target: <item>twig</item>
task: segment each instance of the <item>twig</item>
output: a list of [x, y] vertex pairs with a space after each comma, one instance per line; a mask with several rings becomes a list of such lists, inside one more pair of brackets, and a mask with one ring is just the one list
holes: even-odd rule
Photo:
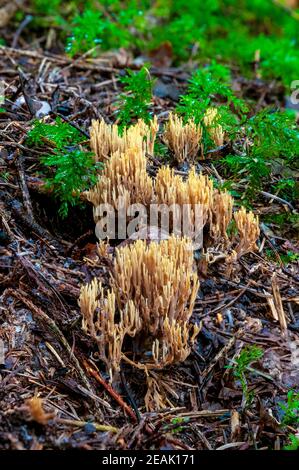
[[142, 421], [141, 420], [141, 416], [138, 408], [136, 403], [128, 386], [126, 380], [124, 373], [124, 372], [121, 368], [120, 373], [121, 381], [127, 395], [132, 407], [133, 408], [137, 418], [138, 422]]
[[90, 139], [90, 137], [89, 133], [80, 128], [80, 126], [79, 126], [75, 123], [69, 119], [67, 117], [60, 114], [52, 111], [51, 115], [52, 114], [57, 117], [61, 118], [62, 120], [66, 122], [70, 125], [77, 130], [88, 139]]
[[218, 311], [224, 308], [227, 309], [227, 308], [232, 306], [247, 290], [251, 283], [250, 279], [249, 281], [245, 287], [241, 290], [237, 296], [233, 298], [230, 302], [226, 304], [222, 304], [211, 311], [208, 312], [209, 315]]
[[[276, 381], [276, 379], [271, 376], [271, 375], [254, 368], [250, 366], [246, 366], [246, 370], [247, 370], [252, 373], [253, 373], [258, 376], [260, 376], [265, 379], [271, 382], [276, 382]], [[236, 365], [237, 364], [235, 360], [233, 359], [228, 359], [229, 363], [232, 364]], [[276, 383], [276, 385], [280, 390], [284, 391], [285, 389], [278, 384]]]
[[285, 335], [287, 331], [287, 320], [285, 312], [283, 307], [282, 300], [279, 288], [277, 281], [277, 276], [276, 272], [274, 272], [272, 278], [272, 289], [274, 301], [275, 308], [278, 316], [278, 318], [282, 332], [283, 335]]
[[[252, 293], [259, 297], [266, 299], [270, 298], [272, 297], [270, 293], [262, 293], [250, 287], [247, 287], [247, 291]], [[237, 286], [241, 288], [245, 288], [246, 286], [236, 282], [221, 278], [220, 280], [227, 284], [234, 286]]]
[[219, 410], [204, 410], [192, 412], [184, 412], [177, 414], [178, 417], [195, 418], [202, 418], [223, 417], [227, 415], [228, 415], [227, 418], [229, 418], [231, 413], [231, 409], [221, 409]]
[[11, 48], [16, 48], [19, 38], [23, 31], [29, 23], [33, 20], [33, 16], [31, 15], [26, 15], [26, 16], [20, 24], [15, 33], [13, 39]]
[[64, 304], [65, 302], [63, 298], [56, 288], [48, 280], [40, 270], [37, 270], [32, 262], [24, 256], [22, 256], [19, 252], [17, 253], [20, 263], [26, 271], [29, 277], [31, 278], [41, 291], [48, 295], [49, 295], [49, 289], [53, 293], [58, 300], [65, 313], [67, 313], [67, 310]]
[[123, 409], [129, 416], [132, 420], [133, 422], [137, 422], [137, 418], [134, 412], [130, 406], [124, 402], [124, 401], [118, 393], [113, 389], [111, 385], [104, 380], [96, 370], [91, 367], [89, 363], [85, 360], [83, 360], [83, 363], [86, 370], [90, 375], [94, 377], [97, 382], [102, 385], [105, 389], [110, 395]]
[[[216, 355], [212, 360], [209, 366], [202, 372], [201, 376], [202, 378], [206, 378], [218, 362], [233, 346], [236, 340], [236, 338], [234, 335], [228, 342]], [[236, 334], [236, 336], [241, 331], [239, 330]]]
[[261, 230], [263, 233], [267, 242], [271, 248], [274, 253], [277, 260], [281, 267], [283, 264], [283, 263], [279, 254], [276, 248], [273, 244], [267, 232], [266, 231], [263, 223], [261, 223], [260, 226]]
[[259, 193], [267, 198], [276, 200], [276, 201], [280, 202], [285, 205], [286, 205], [293, 211], [295, 211], [295, 209], [290, 202], [289, 202], [284, 199], [283, 199], [276, 195], [274, 195], [265, 191], [259, 191]]
[[198, 427], [199, 426], [193, 425], [191, 425], [191, 428], [193, 431], [199, 438], [208, 450], [213, 450], [213, 448], [207, 439]]
[[97, 423], [91, 422], [91, 423], [79, 420], [73, 420], [60, 418], [56, 418], [55, 421], [56, 422], [61, 424], [70, 425], [78, 427], [84, 427], [89, 424], [90, 424], [94, 427], [96, 431], [107, 432], [111, 432], [115, 433], [119, 432], [119, 429], [112, 426], [99, 424]]
[[218, 450], [216, 451], [220, 450], [224, 450], [233, 448], [237, 447], [241, 447], [239, 446], [243, 445], [247, 443], [244, 441], [240, 442], [237, 442], [229, 443], [222, 445], [214, 450]]
[[[42, 152], [32, 149], [30, 149], [24, 146], [23, 145], [13, 141], [3, 141], [0, 143], [4, 146], [10, 147], [9, 146], [18, 148], [24, 151], [40, 156], [40, 155], [44, 155], [44, 152]], [[5, 135], [5, 133], [0, 131], [0, 135], [1, 134]], [[9, 137], [7, 136], [6, 136], [7, 138]]]
[[29, 220], [34, 221], [33, 211], [29, 192], [26, 182], [24, 170], [23, 165], [23, 158], [20, 154], [18, 147], [15, 152], [18, 158], [17, 157], [15, 161], [18, 172], [18, 174], [20, 186], [22, 193], [23, 198], [24, 206], [26, 210]]

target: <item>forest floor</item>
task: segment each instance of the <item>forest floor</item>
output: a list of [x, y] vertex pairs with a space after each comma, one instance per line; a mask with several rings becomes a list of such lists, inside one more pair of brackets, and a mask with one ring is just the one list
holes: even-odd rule
[[[185, 362], [156, 373], [167, 400], [168, 408], [150, 413], [144, 409], [144, 398], [146, 387], [144, 374], [123, 363], [118, 382], [110, 386], [106, 375], [97, 362], [92, 361], [93, 346], [81, 329], [81, 318], [78, 300], [81, 284], [94, 276], [109, 277], [109, 264], [99, 263], [92, 267], [84, 259], [93, 256], [97, 248], [91, 205], [82, 212], [73, 207], [64, 221], [59, 218], [56, 202], [42, 189], [39, 159], [43, 151], [27, 146], [26, 137], [41, 101], [51, 107], [51, 119], [60, 116], [87, 136], [91, 120], [103, 117], [108, 123], [115, 120], [113, 104], [121, 91], [118, 77], [126, 67], [136, 67], [130, 54], [123, 51], [96, 59], [81, 57], [74, 59], [44, 51], [37, 43], [34, 48], [22, 37], [16, 48], [15, 32], [6, 29], [7, 46], [0, 46], [0, 77], [9, 88], [9, 98], [4, 112], [0, 116], [0, 172], [10, 176], [1, 180], [1, 263], [0, 286], [1, 292], [0, 335], [5, 352], [0, 367], [0, 449], [282, 449], [288, 442], [288, 435], [297, 433], [296, 426], [281, 424], [283, 414], [280, 403], [286, 403], [288, 391], [299, 389], [299, 355], [298, 266], [294, 263], [282, 263], [278, 250], [298, 252], [298, 241], [286, 235], [287, 230], [269, 231], [262, 225], [258, 252], [244, 256], [228, 279], [220, 267], [212, 265], [207, 273], [200, 273], [200, 293], [192, 316], [202, 327], [192, 352]], [[157, 79], [153, 93], [153, 110], [161, 122], [175, 106], [180, 94], [185, 90], [190, 73], [190, 63], [176, 68], [159, 64], [158, 57], [150, 72]], [[249, 80], [235, 74], [234, 79], [242, 95], [250, 95], [261, 108], [265, 102], [281, 101], [280, 88], [258, 78]], [[244, 346], [259, 346], [264, 354], [245, 375], [251, 398], [251, 406], [245, 406], [242, 388], [229, 365], [239, 356]], [[256, 214], [292, 210], [285, 202], [270, 196], [256, 201], [254, 208]], [[200, 162], [200, 169], [206, 174], [220, 178], [216, 159], [211, 156]], [[30, 399], [35, 396], [41, 397], [44, 411], [34, 408]], [[153, 158], [149, 170], [155, 173], [162, 162]], [[275, 260], [270, 260], [266, 255], [267, 248], [273, 251]]]

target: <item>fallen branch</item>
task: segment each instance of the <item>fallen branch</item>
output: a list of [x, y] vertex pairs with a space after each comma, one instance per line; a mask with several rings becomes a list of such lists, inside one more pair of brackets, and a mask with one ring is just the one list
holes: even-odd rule
[[84, 359], [83, 363], [86, 370], [90, 375], [94, 377], [97, 382], [102, 385], [109, 394], [123, 409], [125, 413], [127, 413], [132, 420], [133, 422], [137, 422], [137, 418], [134, 412], [130, 406], [124, 402], [124, 401], [118, 393], [113, 389], [111, 385], [104, 380], [96, 370], [91, 367], [89, 363], [85, 360]]
[[92, 422], [91, 423], [84, 421], [78, 420], [74, 420], [59, 418], [55, 418], [55, 422], [66, 425], [71, 425], [77, 427], [84, 427], [89, 424], [91, 424], [95, 429], [95, 431], [106, 432], [111, 432], [116, 433], [120, 430], [119, 429], [115, 427], [107, 425], [104, 425]]
[[290, 202], [286, 201], [286, 200], [281, 198], [278, 196], [272, 194], [265, 191], [259, 191], [260, 194], [269, 199], [272, 199], [277, 201], [283, 204], [283, 205], [287, 205], [292, 211], [295, 211], [295, 209]]

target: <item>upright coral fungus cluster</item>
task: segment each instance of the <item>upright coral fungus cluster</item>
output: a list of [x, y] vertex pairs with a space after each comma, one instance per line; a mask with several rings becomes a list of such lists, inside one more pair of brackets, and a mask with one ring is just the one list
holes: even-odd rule
[[85, 194], [87, 198], [96, 208], [100, 204], [111, 204], [116, 210], [120, 203], [127, 208], [134, 203], [141, 203], [147, 205], [151, 203], [153, 190], [153, 183], [146, 170], [147, 160], [141, 148], [135, 145], [131, 147], [122, 153], [118, 150], [113, 154], [105, 166], [104, 170], [98, 179], [96, 186]]
[[[181, 163], [185, 162], [194, 163], [195, 160], [202, 147], [203, 129], [201, 125], [195, 123], [193, 119], [189, 119], [186, 123], [180, 116], [170, 112], [169, 118], [165, 126], [162, 138], [163, 142], [166, 144], [173, 154], [177, 162]], [[210, 138], [214, 143], [217, 148], [224, 144], [225, 134], [221, 125], [217, 122], [219, 117], [217, 108], [208, 108], [203, 119], [203, 124]]]
[[[199, 287], [198, 277], [195, 271], [192, 240], [181, 233], [176, 233], [173, 223], [170, 227], [170, 235], [164, 240], [139, 240], [116, 248], [112, 266], [109, 287], [104, 289], [101, 281], [95, 278], [91, 283], [82, 287], [79, 301], [83, 319], [83, 328], [94, 340], [98, 347], [100, 357], [104, 362], [112, 379], [119, 368], [122, 359], [144, 370], [161, 369], [168, 365], [185, 360], [190, 353], [192, 345], [199, 331], [198, 324], [191, 325], [190, 320]], [[230, 194], [215, 189], [212, 181], [207, 176], [200, 174], [192, 167], [185, 179], [168, 166], [161, 166], [154, 178], [147, 173], [147, 152], [152, 155], [158, 127], [156, 118], [149, 127], [141, 120], [120, 135], [116, 126], [111, 126], [93, 121], [91, 132], [91, 143], [97, 161], [105, 161], [105, 167], [94, 188], [84, 194], [93, 205], [95, 223], [99, 218], [97, 206], [109, 203], [117, 211], [121, 206], [128, 209], [131, 204], [142, 203], [148, 211], [152, 204], [180, 208], [187, 206], [189, 221], [203, 233], [202, 256], [213, 263], [213, 251], [215, 247], [223, 252], [222, 258], [231, 264], [245, 253], [255, 249], [259, 231], [258, 218], [244, 209], [233, 211], [233, 199]], [[177, 116], [171, 116], [163, 134], [163, 139], [173, 151], [178, 161], [194, 160], [199, 151], [203, 131], [192, 122], [185, 124]], [[217, 112], [212, 109], [206, 113], [205, 124], [217, 145], [223, 143], [224, 135], [219, 126], [215, 125]], [[134, 350], [134, 361], [124, 351], [131, 346]], [[196, 210], [200, 207], [200, 220], [196, 219]], [[105, 255], [106, 251], [101, 241], [100, 251]], [[235, 230], [228, 230], [232, 223]]]
[[101, 358], [106, 364], [111, 377], [119, 368], [121, 359], [126, 357], [122, 351], [125, 337], [130, 335], [139, 347], [139, 366], [147, 369], [154, 368], [158, 369], [172, 363], [185, 360], [190, 352], [190, 348], [199, 330], [198, 326], [189, 324], [199, 285], [197, 275], [193, 269], [193, 255], [191, 242], [184, 238], [171, 237], [159, 243], [152, 242], [148, 245], [142, 239], [131, 245], [117, 249], [113, 269], [113, 277], [110, 288], [105, 293], [101, 282], [96, 279], [82, 287], [79, 302], [83, 318], [83, 328], [97, 343]]
[[179, 162], [190, 161], [194, 161], [199, 151], [202, 135], [202, 128], [191, 120], [189, 120], [185, 125], [182, 118], [172, 113], [170, 113], [169, 119], [165, 127], [163, 138], [164, 141], [174, 154], [177, 161]]
[[104, 120], [99, 121], [93, 120], [90, 130], [90, 139], [91, 147], [95, 155], [95, 161], [99, 161], [102, 162], [108, 159], [113, 153], [118, 151], [122, 153], [131, 148], [134, 147], [147, 152], [152, 155], [154, 151], [154, 145], [158, 129], [158, 124], [156, 116], [148, 126], [143, 120], [138, 120], [136, 124], [128, 129], [124, 129], [121, 136], [117, 124], [112, 125], [106, 124]]
[[[149, 176], [147, 172], [147, 159], [143, 150], [136, 146], [128, 149], [123, 153], [116, 151], [106, 163], [104, 171], [99, 177], [96, 186], [84, 194], [93, 205], [95, 223], [100, 219], [97, 209], [102, 204], [108, 204], [117, 211], [121, 208], [127, 210], [131, 205], [139, 203], [149, 210], [150, 206], [155, 204], [159, 207], [165, 205], [170, 209], [174, 206], [174, 212], [181, 209], [187, 217], [188, 226], [192, 228], [194, 232], [202, 232], [204, 236], [204, 248], [211, 250], [214, 245], [220, 246], [222, 250], [235, 251], [235, 255], [230, 259], [237, 258], [254, 249], [259, 233], [258, 220], [252, 213], [242, 209], [233, 213], [233, 198], [228, 192], [215, 189], [213, 185], [213, 181], [203, 174], [197, 174], [193, 166], [185, 179], [168, 166], [162, 166], [154, 178]], [[238, 234], [228, 235], [228, 227], [233, 222], [236, 226]], [[173, 230], [175, 234], [180, 234], [184, 228], [180, 225], [178, 230]], [[171, 232], [174, 227], [170, 225]]]

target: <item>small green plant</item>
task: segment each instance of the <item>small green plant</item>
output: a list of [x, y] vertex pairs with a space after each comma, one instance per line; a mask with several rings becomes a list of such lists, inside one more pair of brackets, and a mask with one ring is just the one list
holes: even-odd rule
[[[288, 113], [275, 111], [266, 108], [261, 111], [243, 123], [243, 127], [240, 131], [240, 137], [246, 138], [247, 144], [241, 150], [239, 154], [232, 154], [226, 156], [223, 161], [226, 166], [232, 173], [235, 177], [240, 178], [247, 183], [243, 198], [250, 201], [255, 199], [258, 193], [257, 190], [261, 189], [263, 184], [273, 171], [278, 160], [282, 160], [284, 165], [294, 165], [297, 156], [299, 152], [299, 135], [294, 117]], [[295, 180], [289, 179], [281, 182], [282, 183], [275, 188], [279, 191], [287, 191], [287, 197], [296, 194], [296, 184]]]
[[[77, 10], [78, 6], [76, 0], [65, 1], [59, 0], [31, 0], [31, 18], [30, 27], [34, 30], [38, 30], [45, 28], [53, 27], [57, 28], [57, 33], [62, 36], [64, 41], [68, 30], [70, 30], [70, 21]], [[24, 19], [25, 15], [24, 11], [18, 11], [15, 18], [20, 22]]]
[[283, 417], [282, 421], [282, 425], [299, 425], [299, 392], [295, 392], [294, 390], [289, 390], [287, 394], [287, 401], [284, 403], [280, 402], [279, 405], [284, 414]]
[[167, 424], [164, 426], [163, 427], [163, 431], [168, 432], [170, 431], [173, 434], [179, 433], [179, 432], [183, 431], [185, 427], [186, 427], [190, 420], [190, 418], [186, 417], [179, 417], [175, 418], [172, 418], [169, 424]]
[[231, 77], [229, 69], [225, 66], [212, 61], [212, 64], [204, 68], [196, 70], [192, 75], [189, 81], [189, 85], [185, 94], [181, 96], [180, 101], [177, 107], [177, 111], [185, 116], [186, 119], [193, 118], [197, 125], [202, 122], [206, 110], [217, 101], [221, 100], [228, 104], [233, 103], [238, 107], [242, 103], [234, 95], [230, 86]]
[[282, 212], [284, 213], [274, 214], [269, 214], [264, 217], [265, 224], [266, 223], [272, 225], [279, 228], [283, 228], [283, 227], [287, 228], [287, 230], [291, 229], [292, 230], [299, 233], [299, 214], [287, 212]]
[[177, 112], [183, 115], [185, 120], [192, 119], [203, 127], [203, 143], [205, 149], [210, 148], [213, 143], [205, 127], [204, 120], [205, 113], [209, 107], [216, 106], [218, 111], [214, 126], [221, 125], [224, 131], [232, 138], [236, 135], [240, 127], [240, 118], [247, 109], [245, 102], [237, 98], [232, 91], [230, 83], [231, 77], [229, 69], [225, 66], [212, 61], [212, 64], [193, 73], [187, 90], [185, 94], [181, 96], [177, 108]]
[[190, 14], [181, 14], [179, 17], [175, 18], [167, 24], [164, 24], [162, 28], [159, 24], [154, 28], [149, 46], [151, 48], [156, 48], [162, 43], [170, 43], [171, 45], [176, 59], [187, 61], [195, 44], [203, 40], [202, 28], [198, 27], [194, 15]]
[[242, 389], [243, 395], [243, 400], [244, 406], [249, 406], [252, 402], [254, 396], [253, 392], [249, 392], [248, 387], [248, 369], [251, 365], [253, 363], [259, 360], [263, 357], [263, 353], [262, 349], [255, 345], [246, 347], [241, 351], [240, 356], [236, 358], [234, 363], [226, 367], [233, 370], [233, 374], [236, 380], [240, 381]]
[[275, 191], [276, 195], [279, 195], [287, 200], [297, 200], [299, 197], [299, 186], [298, 181], [295, 180], [295, 178], [281, 178], [277, 183], [273, 185], [273, 190]]
[[69, 207], [81, 204], [80, 193], [88, 188], [96, 182], [97, 172], [98, 168], [95, 164], [91, 153], [85, 151], [77, 145], [84, 139], [79, 131], [69, 124], [64, 122], [58, 117], [54, 124], [46, 123], [42, 121], [36, 121], [28, 134], [27, 140], [28, 144], [53, 149], [40, 159], [48, 175], [46, 178], [46, 186], [60, 202], [59, 215], [64, 219], [68, 214]]
[[60, 149], [69, 144], [74, 144], [82, 142], [83, 138], [81, 133], [75, 128], [69, 124], [62, 121], [61, 118], [56, 118], [55, 122], [54, 124], [50, 124], [43, 121], [35, 121], [31, 130], [28, 132], [27, 141], [29, 145], [41, 146], [48, 145]]
[[4, 171], [0, 173], [0, 178], [1, 178], [6, 182], [8, 182], [10, 178], [10, 173], [6, 171], [5, 173]]
[[60, 149], [55, 150], [53, 154], [46, 155], [42, 158], [42, 162], [47, 169], [52, 168], [51, 175], [46, 178], [46, 187], [51, 191], [53, 191], [54, 195], [60, 202], [59, 215], [64, 219], [68, 214], [69, 206], [77, 206], [81, 204], [80, 195], [81, 192], [88, 189], [93, 184], [95, 184], [97, 177], [97, 170], [91, 153], [83, 151], [80, 149], [71, 149], [65, 148], [65, 150]]
[[162, 161], [167, 161], [168, 157], [168, 147], [163, 143], [159, 140], [156, 140], [154, 146], [154, 155]]
[[299, 133], [296, 123], [296, 119], [294, 115], [287, 112], [282, 112], [267, 108], [265, 108], [248, 120], [246, 127], [247, 135], [253, 140], [253, 144], [252, 148], [254, 157], [258, 154], [263, 156], [263, 158], [272, 158], [283, 157], [286, 162], [289, 163], [293, 162], [297, 157], [299, 150]]
[[292, 251], [286, 251], [288, 252], [284, 255], [281, 255], [281, 257], [283, 261], [285, 264], [298, 262], [299, 260], [299, 253], [296, 253]]
[[299, 436], [298, 436], [294, 434], [289, 434], [288, 437], [289, 444], [283, 447], [285, 448], [282, 449], [286, 450], [293, 451], [299, 450]]
[[237, 225], [235, 221], [236, 220], [231, 220], [229, 224], [228, 225], [226, 232], [228, 236], [229, 237], [236, 236], [238, 234], [238, 230]]
[[72, 35], [68, 39], [66, 47], [66, 52], [71, 56], [81, 53], [87, 52], [89, 50], [102, 43], [104, 34], [105, 34], [106, 24], [105, 20], [103, 20], [101, 12], [88, 9], [81, 15], [77, 15], [73, 20]]
[[[282, 263], [286, 265], [292, 263], [297, 263], [299, 260], [299, 254], [289, 250], [285, 253], [280, 253], [279, 256]], [[277, 256], [274, 251], [270, 249], [266, 249], [265, 252], [266, 256], [269, 261], [276, 262], [277, 260]]]
[[128, 126], [138, 119], [143, 119], [147, 124], [151, 119], [151, 115], [149, 111], [149, 107], [152, 99], [152, 91], [154, 80], [150, 77], [149, 70], [144, 66], [140, 71], [136, 72], [127, 69], [127, 75], [121, 78], [121, 83], [124, 84], [124, 93], [120, 96], [118, 117], [119, 123], [121, 129]]

